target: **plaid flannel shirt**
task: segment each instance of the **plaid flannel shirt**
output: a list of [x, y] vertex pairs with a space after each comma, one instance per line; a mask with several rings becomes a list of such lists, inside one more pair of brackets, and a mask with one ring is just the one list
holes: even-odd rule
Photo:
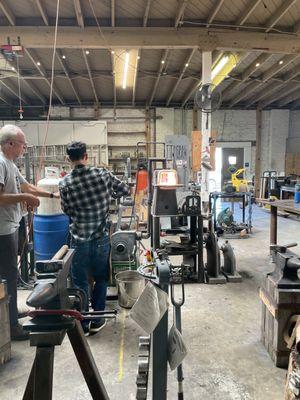
[[61, 199], [61, 204], [63, 212], [70, 217], [70, 231], [74, 239], [84, 241], [100, 237], [107, 232], [107, 224], [109, 217], [109, 209], [111, 198], [118, 198], [129, 194], [129, 187], [115, 176], [109, 171], [103, 168], [98, 168], [81, 165], [78, 165], [67, 175], [60, 181], [59, 188]]

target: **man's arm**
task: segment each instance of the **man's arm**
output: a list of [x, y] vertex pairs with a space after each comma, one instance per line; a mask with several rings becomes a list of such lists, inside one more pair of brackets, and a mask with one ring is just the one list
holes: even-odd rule
[[130, 189], [128, 185], [124, 182], [119, 179], [114, 175], [111, 172], [110, 174], [112, 181], [113, 197], [115, 198], [119, 198], [123, 196], [126, 196], [130, 194]]
[[4, 185], [0, 183], [0, 206], [4, 206], [9, 205], [25, 202], [30, 206], [33, 207], [38, 207], [39, 205], [39, 199], [31, 194], [19, 193], [21, 194], [8, 194], [4, 192]]
[[67, 205], [69, 204], [68, 197], [67, 189], [65, 187], [61, 186], [59, 186], [59, 190], [61, 202], [61, 207], [63, 211], [66, 215], [71, 216], [71, 210], [69, 206]]
[[[20, 186], [23, 193], [27, 193], [31, 194], [35, 196], [42, 197], [48, 197], [46, 198], [52, 197], [50, 192], [46, 191], [35, 186], [27, 182], [25, 182], [20, 184]], [[59, 194], [57, 193], [53, 193], [53, 197], [55, 198], [59, 198]]]

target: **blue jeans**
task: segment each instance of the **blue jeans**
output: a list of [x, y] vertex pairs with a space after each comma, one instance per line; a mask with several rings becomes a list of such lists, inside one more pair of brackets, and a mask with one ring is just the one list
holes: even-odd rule
[[[72, 262], [71, 272], [74, 285], [84, 291], [86, 295], [86, 300], [89, 299], [89, 277], [91, 276], [95, 281], [91, 296], [92, 308], [96, 311], [103, 311], [105, 307], [107, 288], [109, 277], [109, 267], [110, 243], [109, 236], [107, 235], [100, 238], [89, 240], [84, 242], [72, 239], [71, 244], [71, 248], [75, 249], [75, 253]], [[88, 311], [89, 307], [89, 302], [87, 301], [84, 307], [85, 311]]]

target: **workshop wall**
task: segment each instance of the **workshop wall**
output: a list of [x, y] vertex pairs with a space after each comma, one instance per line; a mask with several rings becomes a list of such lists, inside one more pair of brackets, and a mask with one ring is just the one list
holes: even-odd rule
[[[86, 119], [87, 121], [81, 121], [77, 124], [86, 124], [88, 120], [96, 118], [107, 123], [108, 156], [116, 160], [127, 154], [134, 158], [136, 142], [146, 140], [145, 109], [114, 109], [75, 108], [68, 110], [64, 107], [54, 107], [51, 114], [57, 118], [62, 118], [62, 121], [51, 122], [51, 128], [49, 132], [49, 139], [52, 143], [60, 138], [61, 132], [68, 130], [65, 119]], [[267, 170], [274, 169], [278, 171], [285, 171], [285, 161], [286, 145], [295, 150], [295, 144], [299, 144], [300, 153], [300, 111], [278, 110], [262, 111], [262, 143], [261, 170]], [[247, 142], [247, 147], [251, 141], [251, 174], [254, 174], [255, 162], [256, 128], [256, 110], [218, 110], [212, 114], [212, 128], [218, 131], [217, 142]], [[156, 130], [152, 119], [150, 125], [150, 138], [163, 142], [166, 135], [183, 134], [190, 137], [193, 129], [193, 110], [188, 110], [168, 108], [156, 108]], [[31, 130], [36, 133], [35, 125], [40, 127], [41, 121], [30, 121]], [[198, 111], [198, 126], [201, 130], [201, 113]], [[19, 124], [29, 123], [29, 121], [18, 121]]]

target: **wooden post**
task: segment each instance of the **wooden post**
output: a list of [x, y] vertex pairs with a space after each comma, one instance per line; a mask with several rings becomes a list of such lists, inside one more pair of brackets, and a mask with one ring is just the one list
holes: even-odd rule
[[262, 123], [262, 110], [261, 108], [257, 108], [256, 113], [256, 150], [255, 165], [255, 169], [254, 190], [255, 196], [256, 198], [260, 197], [260, 188], [261, 166], [261, 145]]

